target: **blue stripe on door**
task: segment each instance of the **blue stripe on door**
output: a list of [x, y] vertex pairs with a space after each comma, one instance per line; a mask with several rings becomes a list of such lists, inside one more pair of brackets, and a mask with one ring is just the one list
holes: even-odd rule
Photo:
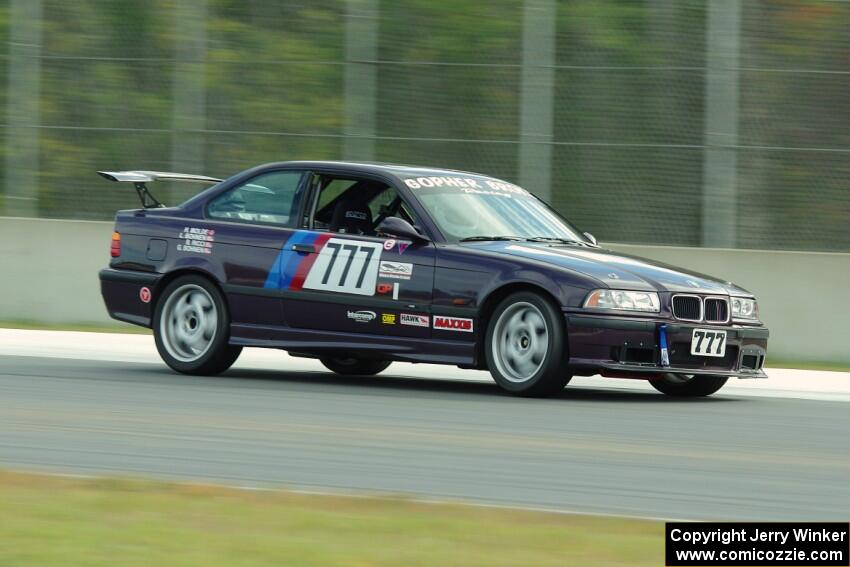
[[300, 230], [293, 233], [283, 246], [281, 251], [270, 269], [263, 288], [280, 289], [287, 289], [289, 286], [297, 270], [299, 264], [307, 257], [305, 254], [296, 252], [292, 250], [292, 246], [299, 244], [312, 244], [318, 236], [318, 233], [304, 230]]

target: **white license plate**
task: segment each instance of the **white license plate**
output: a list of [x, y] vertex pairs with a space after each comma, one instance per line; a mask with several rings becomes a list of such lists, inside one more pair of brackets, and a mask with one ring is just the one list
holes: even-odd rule
[[691, 351], [691, 355], [699, 356], [722, 357], [725, 355], [726, 343], [726, 331], [721, 330], [701, 329], [694, 329], [692, 334]]

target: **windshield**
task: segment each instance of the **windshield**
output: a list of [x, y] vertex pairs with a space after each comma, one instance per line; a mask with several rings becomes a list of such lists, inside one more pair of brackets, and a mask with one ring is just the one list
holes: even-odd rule
[[587, 242], [580, 232], [544, 203], [522, 188], [506, 182], [488, 178], [461, 174], [456, 176], [410, 178], [405, 180], [448, 241], [499, 239], [534, 239]]

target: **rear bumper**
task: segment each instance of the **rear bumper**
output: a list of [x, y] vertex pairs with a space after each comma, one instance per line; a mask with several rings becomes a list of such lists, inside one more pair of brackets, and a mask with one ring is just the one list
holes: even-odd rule
[[[110, 317], [119, 320], [149, 328], [151, 326], [152, 308], [155, 299], [153, 295], [162, 274], [107, 268], [98, 272], [101, 285], [101, 294]], [[149, 302], [142, 301], [142, 288], [150, 289]]]
[[[746, 378], [766, 378], [763, 368], [769, 334], [768, 328], [760, 327], [706, 325], [658, 320], [587, 315], [565, 314], [569, 340], [570, 363], [577, 375], [601, 373], [605, 375], [641, 378], [649, 378], [666, 373], [731, 376]], [[691, 335], [694, 328], [708, 328], [727, 331], [726, 354], [723, 358], [691, 356], [690, 351]], [[669, 366], [662, 365], [659, 330], [664, 324], [669, 352]]]

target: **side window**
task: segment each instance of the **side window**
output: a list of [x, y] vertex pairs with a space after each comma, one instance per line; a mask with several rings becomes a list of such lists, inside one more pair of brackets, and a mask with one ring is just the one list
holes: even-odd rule
[[379, 193], [368, 203], [373, 219], [386, 212], [388, 208], [393, 204], [398, 195], [396, 190], [388, 186], [386, 189]]
[[313, 229], [348, 234], [374, 235], [374, 217], [369, 206], [370, 201], [379, 193], [385, 190], [387, 186], [380, 182], [366, 179], [348, 178], [322, 177], [319, 186], [319, 192], [316, 202], [316, 209], [313, 220]]
[[331, 179], [324, 187], [319, 195], [318, 210], [321, 210], [327, 207], [330, 203], [336, 199], [346, 190], [352, 187], [356, 182], [351, 180], [343, 179]]
[[407, 206], [402, 201], [396, 189], [379, 181], [364, 179], [348, 179], [323, 177], [318, 182], [319, 192], [316, 202], [316, 208], [312, 223], [313, 229], [350, 234], [375, 235], [375, 228], [386, 216], [398, 216], [415, 225], [416, 219]]
[[388, 216], [396, 216], [405, 220], [414, 225], [417, 224], [416, 219], [412, 212], [406, 204], [401, 201], [398, 191], [391, 187], [387, 187], [376, 195], [368, 204], [372, 214], [372, 218], [376, 220], [385, 218]]
[[218, 219], [275, 224], [289, 227], [298, 211], [298, 188], [303, 172], [289, 171], [279, 171], [262, 174], [240, 185], [229, 190], [210, 201], [207, 211], [209, 217]]

